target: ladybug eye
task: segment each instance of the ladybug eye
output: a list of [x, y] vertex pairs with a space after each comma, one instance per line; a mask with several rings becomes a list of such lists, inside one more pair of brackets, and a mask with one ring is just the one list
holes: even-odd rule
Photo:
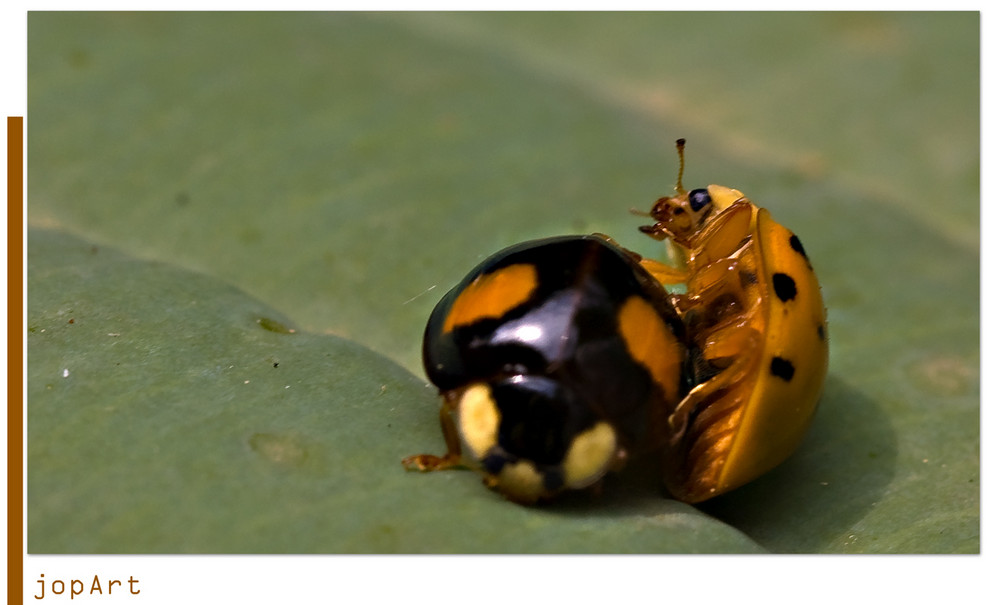
[[688, 199], [689, 205], [692, 211], [698, 212], [712, 201], [707, 189], [694, 189], [688, 193]]

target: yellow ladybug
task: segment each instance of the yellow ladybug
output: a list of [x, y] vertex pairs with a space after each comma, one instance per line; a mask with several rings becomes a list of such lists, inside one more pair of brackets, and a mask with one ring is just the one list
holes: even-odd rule
[[682, 188], [684, 138], [677, 141], [680, 169], [675, 195], [658, 199], [648, 214], [657, 222], [639, 229], [657, 240], [667, 240], [685, 259], [681, 269], [644, 258], [641, 263], [661, 284], [686, 284], [686, 293], [673, 295], [674, 305], [682, 319], [690, 354], [688, 377], [694, 386], [669, 415], [670, 441], [664, 452], [666, 486], [677, 499], [696, 503], [739, 487], [778, 465], [798, 446], [813, 416], [827, 371], [828, 355], [826, 315], [817, 278], [800, 240], [738, 190], [716, 185], [687, 191]]

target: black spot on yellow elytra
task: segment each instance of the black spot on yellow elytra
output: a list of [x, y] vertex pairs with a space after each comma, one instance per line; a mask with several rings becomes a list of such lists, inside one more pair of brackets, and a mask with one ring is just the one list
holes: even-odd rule
[[775, 356], [771, 359], [770, 370], [771, 374], [787, 382], [791, 381], [794, 375], [795, 371], [794, 365], [790, 361], [779, 356]]
[[772, 277], [772, 283], [776, 294], [782, 302], [787, 302], [795, 298], [797, 291], [796, 285], [794, 279], [790, 276], [784, 273], [775, 273]]
[[793, 234], [789, 240], [790, 245], [792, 249], [801, 255], [808, 260], [808, 257], [801, 242], [797, 236]]
[[793, 234], [790, 236], [789, 241], [790, 247], [796, 252], [801, 255], [806, 262], [810, 270], [812, 270], [812, 266], [810, 261], [807, 255], [801, 242], [797, 236]]

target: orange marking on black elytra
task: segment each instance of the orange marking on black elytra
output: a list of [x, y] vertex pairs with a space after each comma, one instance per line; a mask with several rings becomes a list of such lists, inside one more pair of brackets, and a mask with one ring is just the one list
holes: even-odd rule
[[471, 324], [482, 319], [499, 318], [512, 309], [528, 300], [537, 287], [537, 272], [532, 264], [514, 264], [477, 277], [457, 296], [444, 322], [442, 329], [446, 334], [457, 327]]
[[631, 357], [646, 368], [655, 382], [659, 385], [667, 399], [674, 400], [679, 396], [679, 380], [682, 357], [679, 343], [670, 329], [650, 303], [638, 296], [631, 296], [624, 303], [619, 311], [618, 319], [619, 329]]

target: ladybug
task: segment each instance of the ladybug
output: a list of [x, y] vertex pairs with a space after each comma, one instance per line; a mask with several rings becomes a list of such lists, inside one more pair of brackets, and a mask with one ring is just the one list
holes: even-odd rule
[[658, 240], [666, 240], [685, 260], [681, 269], [644, 258], [640, 263], [663, 284], [685, 283], [686, 293], [673, 297], [691, 351], [690, 380], [695, 385], [668, 417], [670, 440], [664, 452], [665, 484], [676, 498], [689, 502], [700, 502], [748, 483], [786, 459], [802, 440], [816, 409], [827, 370], [828, 356], [826, 313], [816, 275], [800, 239], [736, 189], [714, 185], [685, 192], [682, 186], [684, 138], [677, 141], [681, 170], [674, 195], [657, 199], [648, 215], [657, 222], [639, 229]]
[[[639, 230], [667, 244], [684, 259], [681, 268], [641, 257], [601, 235], [548, 238], [512, 246], [484, 260], [436, 305], [425, 330], [423, 354], [425, 371], [444, 397], [439, 416], [448, 452], [443, 457], [424, 454], [404, 458], [404, 467], [422, 471], [471, 466], [482, 472], [485, 483], [512, 500], [526, 504], [549, 499], [564, 490], [589, 488], [636, 453], [659, 452], [663, 459], [665, 485], [675, 498], [694, 504], [737, 488], [779, 464], [798, 446], [812, 418], [825, 377], [828, 357], [825, 310], [812, 266], [799, 239], [735, 189], [713, 185], [688, 192], [682, 187], [684, 139], [676, 141], [681, 164], [674, 195], [658, 199], [648, 214], [655, 222]], [[670, 293], [665, 286], [683, 284], [683, 293]]]
[[669, 413], [687, 393], [687, 348], [683, 341], [681, 320], [667, 291], [640, 264], [640, 258], [601, 235], [552, 237], [514, 245], [484, 260], [437, 304], [426, 326], [422, 357], [427, 375], [443, 394], [440, 419], [447, 448], [445, 456], [415, 455], [402, 461], [408, 469], [436, 470], [469, 465], [481, 471], [485, 483], [513, 501], [527, 504], [549, 499], [562, 491], [592, 487], [610, 470], [620, 470], [630, 453], [661, 448], [667, 436]]

